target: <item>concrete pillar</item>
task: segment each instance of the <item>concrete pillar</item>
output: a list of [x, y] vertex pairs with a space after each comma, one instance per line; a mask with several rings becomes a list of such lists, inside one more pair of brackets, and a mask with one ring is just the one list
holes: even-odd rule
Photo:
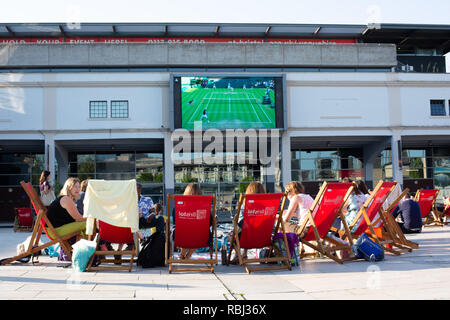
[[286, 131], [282, 133], [281, 140], [281, 171], [282, 169], [281, 178], [281, 182], [282, 186], [284, 186], [289, 183], [292, 179], [291, 174], [291, 153], [290, 134]]
[[55, 143], [55, 155], [58, 165], [58, 180], [61, 185], [63, 185], [65, 181], [66, 181], [68, 177], [69, 165], [68, 151], [56, 142]]
[[45, 159], [44, 161], [45, 165], [45, 169], [51, 172], [50, 181], [51, 185], [54, 185], [55, 179], [55, 146], [54, 135], [52, 134], [46, 133], [44, 134], [45, 142]]
[[384, 149], [389, 145], [390, 139], [388, 138], [384, 138], [381, 141], [368, 144], [363, 147], [363, 159], [364, 157], [363, 163], [365, 182], [368, 188], [372, 189], [374, 185], [373, 176], [373, 169], [374, 163], [376, 159]]
[[401, 140], [401, 135], [399, 130], [393, 130], [393, 133], [391, 139], [391, 152], [392, 160], [393, 180], [396, 181], [402, 188], [403, 186], [403, 182], [402, 159], [401, 155], [402, 151]]
[[[167, 130], [164, 134], [164, 191], [163, 200], [165, 211], [166, 213], [167, 207], [167, 194], [174, 194], [174, 164], [172, 160], [173, 143], [171, 139], [171, 133]], [[171, 207], [173, 208], [173, 203], [171, 203]]]

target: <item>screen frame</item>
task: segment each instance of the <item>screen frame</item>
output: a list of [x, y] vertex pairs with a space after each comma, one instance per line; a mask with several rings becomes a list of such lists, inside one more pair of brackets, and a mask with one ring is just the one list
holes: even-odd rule
[[[170, 127], [171, 131], [178, 129], [182, 129], [190, 131], [195, 131], [192, 129], [187, 129], [182, 127], [181, 98], [181, 81], [176, 84], [174, 79], [182, 77], [226, 77], [243, 78], [262, 77], [273, 78], [276, 82], [275, 97], [276, 101], [281, 101], [281, 107], [276, 104], [275, 111], [275, 128], [268, 128], [268, 130], [286, 130], [287, 122], [286, 85], [286, 75], [283, 73], [218, 73], [197, 72], [193, 73], [170, 73]], [[238, 128], [229, 128], [225, 129], [217, 129], [223, 131], [229, 129], [240, 129]], [[280, 83], [282, 89], [278, 88]], [[251, 128], [247, 128], [242, 130], [247, 130]], [[260, 128], [253, 128], [257, 130]]]

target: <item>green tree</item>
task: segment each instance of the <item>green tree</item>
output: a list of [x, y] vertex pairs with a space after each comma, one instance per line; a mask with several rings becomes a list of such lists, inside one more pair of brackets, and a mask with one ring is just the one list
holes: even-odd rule
[[413, 158], [415, 159], [411, 159], [410, 164], [410, 170], [409, 176], [412, 178], [423, 178], [423, 164], [422, 159], [418, 158]]

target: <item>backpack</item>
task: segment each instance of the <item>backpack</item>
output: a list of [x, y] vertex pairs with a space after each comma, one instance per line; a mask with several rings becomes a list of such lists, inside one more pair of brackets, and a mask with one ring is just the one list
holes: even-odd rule
[[351, 248], [356, 258], [363, 258], [368, 261], [372, 262], [376, 261], [380, 261], [384, 259], [384, 251], [383, 247], [372, 240], [367, 234], [363, 233], [356, 242]]
[[165, 234], [160, 232], [156, 232], [149, 237], [144, 243], [142, 249], [139, 253], [137, 261], [137, 264], [145, 268], [149, 268], [161, 266], [165, 266]]

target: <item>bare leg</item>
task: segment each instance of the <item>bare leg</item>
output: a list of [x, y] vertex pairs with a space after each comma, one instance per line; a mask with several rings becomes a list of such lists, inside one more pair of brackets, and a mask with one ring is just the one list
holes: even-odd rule
[[186, 255], [188, 251], [188, 249], [182, 248], [181, 247], [180, 255], [180, 259], [185, 259], [186, 257]]
[[189, 249], [186, 255], [186, 259], [190, 258], [192, 255], [196, 250], [197, 249]]

